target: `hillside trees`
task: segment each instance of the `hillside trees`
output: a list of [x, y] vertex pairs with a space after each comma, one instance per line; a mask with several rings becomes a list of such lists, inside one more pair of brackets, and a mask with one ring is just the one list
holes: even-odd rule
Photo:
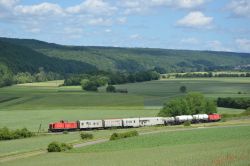
[[0, 87], [8, 86], [13, 84], [13, 75], [12, 73], [6, 65], [0, 63]]
[[20, 72], [22, 73], [17, 73], [14, 77], [14, 82], [18, 84], [27, 83], [31, 83], [35, 81], [35, 77], [33, 76], [28, 72]]
[[180, 98], [173, 99], [166, 103], [164, 105], [163, 109], [159, 112], [159, 116], [171, 116], [186, 115], [190, 115], [202, 113], [210, 114], [212, 113], [216, 113], [217, 111], [215, 102], [207, 99], [200, 93], [189, 93], [187, 96]]

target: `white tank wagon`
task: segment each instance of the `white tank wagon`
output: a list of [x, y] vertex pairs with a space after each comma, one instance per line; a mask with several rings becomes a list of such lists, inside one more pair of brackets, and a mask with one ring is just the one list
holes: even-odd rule
[[208, 115], [206, 114], [195, 114], [197, 115], [193, 115], [193, 122], [207, 122], [208, 120]]
[[107, 128], [118, 127], [122, 127], [122, 122], [123, 124], [122, 119], [106, 119], [104, 120], [103, 121], [104, 127]]
[[180, 115], [182, 116], [177, 116], [176, 115], [175, 120], [177, 124], [183, 123], [187, 121], [188, 121], [192, 122], [193, 118], [193, 116], [191, 115]]
[[103, 121], [101, 120], [79, 120], [78, 123], [79, 129], [94, 129], [103, 128]]
[[141, 117], [143, 118], [139, 118], [140, 127], [141, 126], [149, 126], [160, 125], [164, 125], [164, 121], [163, 121], [162, 117]]
[[175, 118], [173, 117], [162, 117], [162, 121], [163, 120], [165, 125], [173, 125], [175, 122]]
[[140, 118], [124, 118], [126, 119], [122, 119], [123, 125], [123, 127], [139, 127], [140, 126], [139, 119]]

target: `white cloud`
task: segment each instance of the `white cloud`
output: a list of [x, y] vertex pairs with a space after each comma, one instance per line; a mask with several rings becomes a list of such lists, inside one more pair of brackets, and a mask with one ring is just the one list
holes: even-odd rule
[[17, 4], [19, 1], [20, 0], [0, 0], [0, 18], [8, 18], [8, 20], [11, 15], [12, 17], [12, 10], [13, 6]]
[[131, 39], [136, 40], [141, 38], [142, 37], [138, 34], [133, 34], [128, 37]]
[[67, 8], [66, 11], [72, 14], [77, 14], [81, 13], [85, 14], [102, 15], [110, 15], [117, 10], [117, 8], [102, 0], [85, 0], [84, 2], [78, 5], [70, 7]]
[[50, 3], [44, 2], [46, 3], [41, 3], [41, 4], [25, 6], [21, 5], [16, 6], [15, 9], [16, 14], [33, 15], [46, 15], [48, 16], [52, 14], [55, 15], [62, 15], [64, 13], [62, 8], [57, 4]]
[[101, 18], [102, 17], [98, 18], [93, 18], [88, 21], [89, 26], [90, 25], [94, 25], [107, 26], [111, 26], [113, 22], [112, 21], [111, 19]]
[[172, 0], [173, 6], [180, 8], [194, 8], [200, 6], [205, 3], [205, 0]]
[[193, 37], [189, 37], [191, 38], [185, 38], [181, 39], [181, 41], [180, 42], [184, 44], [188, 44], [195, 45], [200, 43], [199, 40]]
[[208, 40], [207, 45], [210, 50], [219, 51], [232, 51], [232, 50], [224, 46], [221, 42], [217, 40], [212, 40], [214, 41], [209, 41]]
[[213, 17], [209, 17], [205, 16], [202, 12], [198, 11], [194, 11], [196, 12], [191, 12], [183, 18], [178, 21], [177, 20], [177, 25], [180, 26], [184, 27], [197, 28], [210, 28], [212, 27]]
[[108, 33], [112, 32], [112, 30], [110, 29], [105, 29], [105, 32]]
[[27, 30], [33, 33], [37, 33], [41, 32], [41, 29], [39, 28], [32, 28]]
[[117, 22], [121, 24], [125, 24], [127, 22], [127, 18], [125, 17], [121, 17], [117, 19]]
[[250, 52], [250, 40], [246, 39], [236, 39], [235, 41], [239, 50], [239, 51], [246, 52]]
[[234, 16], [245, 17], [250, 17], [250, 1], [248, 0], [232, 0], [227, 7], [229, 11], [230, 10]]
[[0, 7], [10, 8], [11, 7], [15, 5], [20, 1], [18, 0], [0, 0]]
[[83, 29], [82, 28], [70, 27], [65, 27], [64, 29], [64, 33], [69, 34], [79, 34], [83, 33]]
[[153, 8], [158, 7], [180, 8], [183, 9], [193, 9], [198, 7], [210, 0], [122, 0], [118, 2], [118, 6], [125, 8], [125, 14], [142, 13], [144, 13], [148, 11]]

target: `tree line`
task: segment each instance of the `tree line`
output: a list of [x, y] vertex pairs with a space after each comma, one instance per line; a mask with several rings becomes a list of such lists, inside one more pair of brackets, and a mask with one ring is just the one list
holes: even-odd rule
[[226, 98], [218, 98], [217, 101], [217, 105], [220, 107], [232, 108], [241, 109], [246, 109], [250, 107], [250, 98], [234, 98], [228, 97]]
[[129, 83], [141, 82], [146, 81], [157, 80], [160, 78], [160, 74], [155, 71], [150, 70], [148, 71], [143, 71], [134, 73], [106, 72], [99, 72], [88, 74], [72, 75], [66, 78], [64, 82], [65, 87], [66, 86], [82, 85], [82, 89], [89, 91], [97, 91], [98, 87], [106, 85], [111, 85]]
[[6, 65], [0, 64], [0, 87], [9, 86], [15, 84], [28, 83], [37, 82], [41, 82], [53, 80], [63, 79], [63, 75], [62, 77], [60, 74], [52, 72], [46, 72], [42, 67], [40, 68], [39, 69], [37, 73], [34, 73], [32, 74], [28, 72], [20, 72], [16, 74], [13, 74]]
[[177, 74], [173, 75], [177, 78], [198, 78], [203, 77], [201, 78], [205, 77], [203, 78], [210, 77], [250, 77], [250, 73], [223, 73], [213, 74], [212, 72], [209, 72], [205, 73], [193, 73]]

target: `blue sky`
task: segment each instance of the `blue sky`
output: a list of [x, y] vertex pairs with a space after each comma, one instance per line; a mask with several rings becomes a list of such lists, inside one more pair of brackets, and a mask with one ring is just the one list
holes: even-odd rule
[[60, 44], [73, 45], [115, 46], [124, 47], [143, 47], [185, 49], [227, 51], [250, 52], [250, 0], [50, 0], [0, 0], [0, 36], [4, 37], [25, 38], [31, 38]]

